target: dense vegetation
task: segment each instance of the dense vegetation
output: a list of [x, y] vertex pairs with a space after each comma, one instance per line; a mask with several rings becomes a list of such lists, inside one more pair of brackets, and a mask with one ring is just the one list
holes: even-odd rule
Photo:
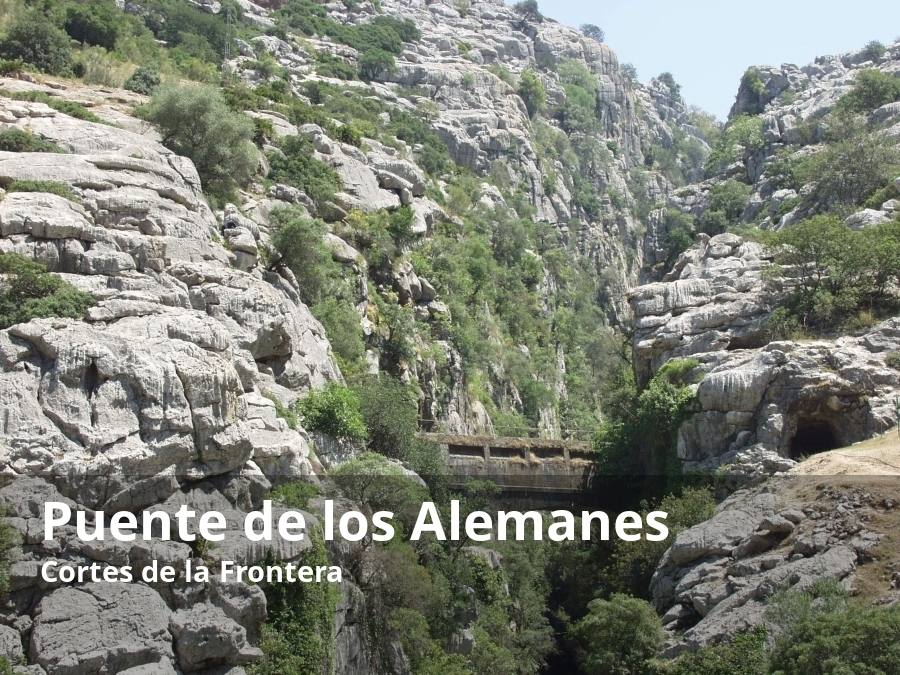
[[56, 275], [47, 272], [45, 267], [39, 263], [14, 253], [0, 253], [0, 329], [36, 318], [61, 317], [82, 318], [85, 312], [94, 302], [91, 295], [75, 288]]

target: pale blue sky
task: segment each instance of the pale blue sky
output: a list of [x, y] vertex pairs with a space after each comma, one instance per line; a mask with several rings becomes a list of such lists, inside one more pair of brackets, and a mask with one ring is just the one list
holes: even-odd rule
[[754, 0], [740, 3], [717, 0], [538, 0], [542, 13], [565, 24], [577, 27], [584, 23], [595, 23], [605, 31], [607, 41], [621, 61], [634, 63], [643, 82], [668, 69], [682, 86], [682, 93], [688, 103], [698, 105], [724, 119], [733, 101], [741, 74], [750, 65], [806, 64], [819, 55], [851, 51], [874, 39], [890, 44], [900, 33], [900, 3], [895, 0]]

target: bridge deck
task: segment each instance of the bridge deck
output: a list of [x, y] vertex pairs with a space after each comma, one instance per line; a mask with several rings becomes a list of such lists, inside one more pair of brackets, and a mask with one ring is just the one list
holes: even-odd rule
[[565, 494], [582, 491], [593, 467], [593, 451], [589, 443], [565, 439], [477, 436], [436, 433], [419, 433], [420, 438], [439, 444], [447, 450], [448, 469], [459, 485], [471, 479], [489, 479], [497, 483], [504, 492], [535, 492]]

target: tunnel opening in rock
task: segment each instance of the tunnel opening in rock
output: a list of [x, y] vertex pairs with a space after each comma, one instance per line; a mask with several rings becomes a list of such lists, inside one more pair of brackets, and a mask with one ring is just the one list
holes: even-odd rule
[[798, 423], [796, 432], [791, 441], [790, 447], [791, 457], [795, 459], [831, 450], [841, 446], [831, 425], [827, 422], [819, 420], [802, 420]]

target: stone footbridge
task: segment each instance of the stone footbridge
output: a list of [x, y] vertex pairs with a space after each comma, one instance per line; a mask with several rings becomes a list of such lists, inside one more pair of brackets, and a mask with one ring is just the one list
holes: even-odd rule
[[590, 443], [575, 440], [559, 439], [462, 435], [422, 432], [420, 438], [437, 444], [446, 451], [451, 484], [459, 486], [474, 478], [494, 481], [505, 495], [519, 495], [525, 497], [565, 498], [585, 492], [591, 474], [594, 454]]

